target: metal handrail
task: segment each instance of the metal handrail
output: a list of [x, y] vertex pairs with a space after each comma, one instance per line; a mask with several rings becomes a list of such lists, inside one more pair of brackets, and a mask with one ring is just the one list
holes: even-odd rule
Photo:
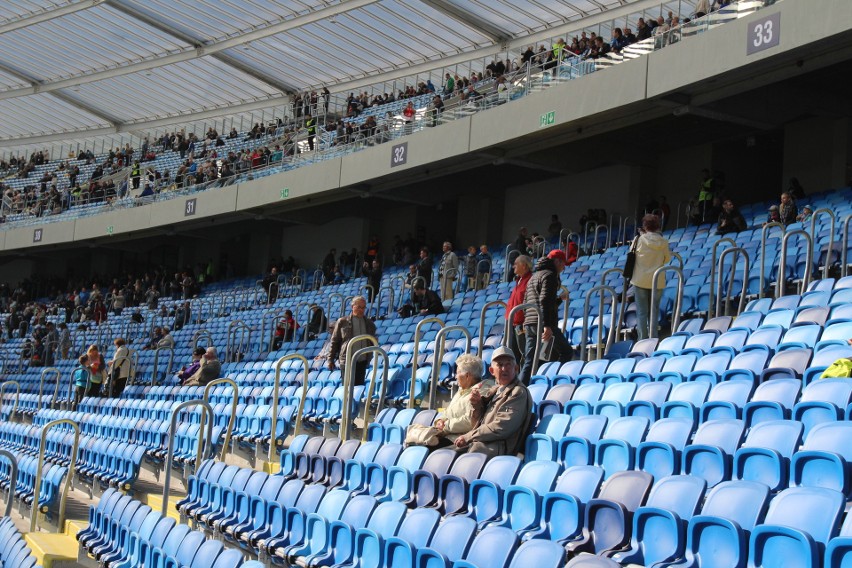
[[[516, 249], [512, 248], [513, 244], [508, 244], [505, 250], [504, 257], [504, 266], [503, 281], [509, 281], [509, 277], [511, 273], [511, 267], [514, 261], [512, 258], [512, 252], [516, 252], [515, 258], [525, 253]], [[479, 261], [474, 272], [474, 288], [476, 291], [478, 271]]]
[[[606, 346], [607, 350], [612, 344], [612, 340], [615, 332], [617, 305], [617, 295], [612, 287], [604, 285], [598, 285], [587, 291], [584, 304], [583, 319], [583, 324], [581, 338], [581, 352], [580, 356], [581, 360], [585, 361], [587, 348], [589, 311], [591, 298], [596, 292], [602, 296], [605, 293], [609, 293], [611, 297], [611, 320], [610, 329], [608, 333]], [[598, 329], [597, 358], [599, 359], [603, 356], [601, 344], [603, 339], [602, 321], [603, 313], [598, 313]]]
[[717, 250], [720, 245], [724, 243], [728, 244], [732, 247], [737, 247], [736, 243], [732, 238], [724, 237], [714, 242], [711, 254], [711, 268], [709, 286], [708, 320], [714, 316], [714, 296], [716, 277], [716, 270], [718, 258], [717, 255]]
[[158, 347], [154, 349], [154, 360], [152, 366], [152, 386], [156, 386], [158, 377], [160, 351], [167, 351], [169, 355], [168, 363], [164, 377], [170, 376], [172, 370], [174, 359], [174, 347]]
[[399, 295], [398, 304], [394, 307], [399, 308], [403, 306], [405, 296], [406, 280], [403, 276], [395, 276], [391, 278], [391, 288], [395, 283], [399, 282]]
[[14, 495], [16, 495], [16, 490], [18, 474], [18, 466], [17, 457], [7, 449], [0, 448], [0, 457], [5, 457], [10, 463], [10, 471], [8, 480], [9, 486], [4, 517], [10, 517], [12, 512]]
[[767, 257], [766, 249], [767, 235], [770, 230], [774, 227], [780, 227], [782, 239], [786, 231], [786, 226], [779, 222], [773, 222], [764, 223], [761, 232], [760, 267], [759, 274], [759, 298], [763, 298], [765, 294], [765, 268]]
[[[500, 300], [497, 300], [486, 303], [482, 308], [480, 314], [480, 319], [478, 349], [477, 355], [481, 357], [483, 352], [485, 337], [485, 321], [486, 311], [490, 308], [496, 306], [501, 306], [505, 309], [507, 306], [506, 302]], [[506, 325], [510, 325], [510, 320], [506, 319]]]
[[[461, 292], [461, 286], [462, 276], [461, 271], [457, 268], [449, 268], [444, 275], [442, 281], [446, 280], [450, 279], [451, 287], [455, 296]], [[454, 274], [455, 277], [451, 279], [450, 276]]]
[[807, 290], [813, 265], [813, 241], [809, 233], [802, 229], [791, 230], [786, 232], [782, 240], [779, 265], [777, 282], [776, 283], [776, 299], [785, 295], [786, 281], [786, 255], [789, 238], [796, 235], [800, 235], [807, 241], [806, 268], [801, 287], [801, 291]]
[[73, 444], [59, 506], [58, 521], [57, 525], [60, 531], [64, 529], [65, 519], [65, 512], [68, 494], [75, 471], [75, 467], [77, 462], [80, 433], [79, 425], [74, 421], [66, 418], [51, 421], [42, 428], [41, 432], [37, 466], [33, 495], [33, 500], [31, 508], [30, 532], [36, 532], [37, 518], [40, 508], [38, 504], [41, 488], [45, 455], [47, 434], [52, 428], [64, 424], [68, 424], [74, 429], [74, 439]]
[[61, 371], [55, 367], [49, 367], [42, 370], [39, 385], [38, 403], [40, 406], [43, 394], [43, 389], [46, 375], [51, 374], [55, 375], [55, 386], [53, 399], [51, 400], [50, 409], [52, 409], [58, 394], [59, 386], [61, 379]]
[[341, 412], [340, 438], [348, 441], [351, 424], [350, 416], [351, 396], [351, 389], [353, 378], [355, 359], [353, 351], [353, 346], [362, 341], [367, 341], [371, 343], [373, 347], [379, 347], [379, 342], [375, 336], [367, 334], [360, 334], [352, 338], [347, 342], [345, 356], [345, 363], [343, 381], [344, 385], [343, 400], [343, 405]]
[[[540, 353], [542, 344], [543, 322], [543, 318], [541, 309], [538, 304], [532, 303], [523, 303], [513, 307], [510, 311], [506, 319], [506, 324], [504, 327], [504, 333], [500, 343], [507, 348], [509, 344], [509, 334], [514, 332], [512, 323], [514, 320], [514, 314], [520, 310], [532, 309], [536, 311], [537, 315], [536, 330], [536, 342], [530, 375], [534, 375], [538, 371]], [[554, 334], [559, 333], [560, 329], [550, 330]]]
[[833, 254], [834, 235], [836, 218], [835, 212], [829, 208], [820, 208], [812, 213], [810, 230], [812, 242], [816, 244], [816, 221], [818, 216], [826, 214], [830, 217], [830, 224], [829, 241], [827, 249], [827, 253], [825, 263], [823, 269], [823, 278], [827, 279], [829, 275], [832, 254]]
[[418, 366], [419, 346], [421, 339], [422, 328], [426, 325], [434, 323], [438, 325], [439, 330], [445, 327], [445, 322], [439, 318], [435, 317], [427, 317], [420, 321], [415, 327], [411, 377], [408, 408], [415, 408], [416, 371]]
[[333, 315], [332, 307], [333, 309], [332, 300], [334, 298], [339, 298], [341, 303], [340, 306], [340, 316], [338, 317], [343, 317], [345, 314], [345, 296], [339, 292], [335, 292], [328, 295], [328, 306], [326, 312], [330, 322]]
[[268, 455], [268, 461], [273, 462], [277, 459], [276, 452], [277, 452], [276, 435], [279, 408], [281, 367], [286, 361], [293, 360], [298, 360], [302, 362], [303, 366], [303, 378], [302, 393], [296, 416], [294, 431], [294, 435], [299, 435], [302, 424], [302, 415], [308, 392], [308, 388], [310, 363], [304, 355], [297, 353], [291, 353], [280, 358], [276, 361], [275, 368], [275, 374], [273, 386], [270, 444]]
[[[356, 358], [369, 353], [375, 353], [382, 358], [382, 377], [380, 387], [380, 391], [374, 416], [374, 418], [378, 416], [382, 409], [386, 393], [388, 379], [389, 359], [386, 351], [378, 346], [367, 346], [356, 351], [353, 357]], [[368, 429], [370, 422], [369, 417], [370, 406], [375, 390], [378, 371], [378, 366], [374, 364], [371, 378], [367, 386], [363, 416], [363, 422], [362, 443], [368, 441]], [[349, 392], [350, 404], [352, 393], [348, 391], [352, 389], [351, 383], [348, 387], [344, 386], [344, 395]], [[342, 417], [344, 411], [348, 413], [350, 407], [344, 404], [341, 410]]]
[[234, 358], [234, 348], [238, 331], [240, 334], [240, 347], [247, 345], [249, 349], [251, 346], [251, 336], [253, 329], [242, 320], [235, 320], [229, 324], [226, 351], [226, 362], [233, 362], [237, 359]]
[[[565, 228], [560, 231], [559, 240], [559, 244], [560, 248], [563, 247], [563, 241], [564, 243], [564, 248], [562, 248], [567, 257], [569, 253], [569, 243], [573, 236], [578, 242], [580, 238], [579, 234], [569, 229]], [[564, 241], [562, 235], [566, 233], [567, 231], [567, 235]], [[579, 255], [579, 243], [577, 243], [578, 253]]]
[[738, 257], [741, 253], [744, 258], [745, 262], [742, 286], [737, 313], [738, 316], [744, 309], [746, 297], [748, 278], [750, 266], [750, 258], [748, 252], [744, 249], [740, 247], [735, 247], [724, 250], [719, 258], [719, 265], [718, 269], [720, 274], [717, 297], [716, 314], [719, 315], [722, 303], [723, 284], [722, 271], [724, 267], [724, 260], [730, 254], [735, 255], [733, 259], [728, 286], [728, 291], [725, 298], [725, 306], [724, 315], [728, 315], [730, 308], [730, 301], [733, 290], [733, 284], [735, 277]]
[[[239, 388], [236, 382], [229, 378], [219, 378], [210, 382], [205, 386], [203, 394], [203, 401], [209, 404], [210, 393], [213, 387], [220, 384], [226, 384], [232, 387], [232, 396], [231, 413], [226, 431], [221, 454], [220, 461], [224, 462], [231, 442], [231, 436], [235, 423]], [[205, 423], [205, 417], [202, 413], [200, 427], [203, 430]], [[201, 439], [198, 440], [197, 453], [201, 453]], [[196, 469], [198, 468], [198, 464], [196, 464]]]
[[5, 380], [0, 387], [0, 416], [2, 416], [2, 411], [4, 404], [4, 399], [6, 388], [7, 386], [11, 385], [15, 386], [16, 390], [15, 403], [12, 411], [9, 416], [8, 420], [12, 420], [17, 412], [20, 400], [21, 386], [19, 382], [14, 380]]
[[599, 232], [602, 230], [606, 230], [607, 242], [607, 248], [611, 238], [611, 234], [609, 226], [604, 224], [598, 224], [595, 228], [593, 239], [593, 248], [592, 253], [597, 249]]
[[209, 347], [214, 345], [212, 334], [206, 329], [202, 329], [195, 332], [191, 340], [191, 343], [193, 350], [198, 348], [200, 339], [206, 339], [206, 346]]
[[848, 259], [848, 237], [850, 225], [852, 221], [852, 214], [848, 214], [844, 220], [844, 226], [842, 238], [841, 263], [842, 263], [841, 270], [841, 276], [844, 277], [848, 275], [848, 267], [847, 263]]
[[567, 286], [560, 285], [560, 290], [564, 293], [563, 306], [563, 311], [562, 326], [563, 332], [566, 332], [567, 323], [569, 318], [570, 291]]
[[589, 240], [590, 226], [598, 224], [596, 221], [587, 221], [584, 226], [583, 231], [584, 229], [583, 236], [583, 247], [582, 247], [585, 251], [587, 255], [590, 254], [588, 246]]
[[203, 454], [201, 450], [202, 446], [201, 442], [204, 436], [203, 419], [199, 431], [199, 442], [195, 462], [195, 473], [199, 469], [201, 461], [211, 453], [213, 445], [212, 437], [214, 418], [214, 414], [211, 405], [207, 402], [197, 399], [184, 402], [180, 404], [172, 410], [166, 455], [165, 476], [162, 499], [162, 508], [161, 513], [163, 517], [167, 517], [168, 511], [170, 481], [174, 456], [174, 443], [176, 431], [176, 424], [180, 411], [187, 407], [202, 406], [202, 416], [206, 411], [208, 420], [207, 425], [206, 441]]
[[658, 318], [656, 312], [658, 308], [656, 305], [656, 295], [658, 290], [657, 277], [661, 274], [670, 271], [675, 273], [678, 281], [675, 305], [674, 304], [671, 325], [672, 334], [676, 331], [679, 325], [681, 316], [684, 281], [683, 273], [681, 267], [669, 265], [665, 265], [657, 268], [653, 274], [649, 312], [649, 316], [654, 323], [649, 323], [649, 338], [656, 338], [658, 333], [656, 322]]
[[443, 326], [438, 332], [435, 339], [436, 345], [436, 351], [434, 352], [432, 373], [430, 384], [430, 390], [428, 408], [431, 409], [435, 408], [438, 381], [440, 372], [440, 368], [445, 352], [445, 337], [453, 332], [459, 332], [465, 337], [466, 343], [465, 353], [470, 353], [472, 341], [470, 332], [465, 326], [459, 325]]
[[395, 296], [393, 288], [386, 286], [384, 286], [379, 288], [378, 294], [376, 297], [377, 302], [376, 315], [381, 316], [381, 302], [384, 291], [388, 298], [388, 309], [386, 313], [389, 317], [394, 311], [395, 303]]

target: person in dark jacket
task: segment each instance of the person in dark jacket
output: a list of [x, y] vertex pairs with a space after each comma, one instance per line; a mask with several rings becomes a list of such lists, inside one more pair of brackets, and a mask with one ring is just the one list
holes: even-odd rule
[[372, 303], [375, 295], [379, 292], [383, 273], [379, 261], [375, 258], [370, 266], [367, 262], [363, 262], [362, 273], [367, 279], [367, 284], [372, 288], [368, 288], [368, 302]]
[[740, 212], [734, 205], [730, 199], [726, 199], [723, 204], [723, 209], [719, 217], [717, 233], [719, 235], [744, 231], [747, 227], [746, 221]]
[[420, 259], [417, 264], [416, 267], [417, 276], [422, 277], [425, 281], [425, 286], [430, 289], [433, 275], [433, 261], [428, 249], [429, 248], [424, 247], [420, 249]]
[[523, 365], [519, 378], [524, 384], [528, 384], [531, 376], [537, 341], [547, 342], [553, 339], [553, 349], [551, 360], [557, 359], [561, 362], [571, 361], [573, 354], [571, 346], [558, 326], [558, 314], [560, 290], [560, 275], [567, 261], [564, 251], [558, 249], [550, 252], [547, 257], [538, 262], [536, 270], [528, 282], [523, 302], [538, 305], [542, 317], [540, 338], [535, 334], [539, 318], [538, 311], [531, 308], [525, 309], [524, 320], [524, 328], [526, 340]]
[[[346, 352], [350, 341], [356, 337], [366, 335], [376, 336], [377, 329], [375, 323], [365, 316], [367, 304], [366, 298], [362, 296], [355, 296], [351, 302], [351, 314], [337, 320], [331, 339], [327, 359], [327, 367], [333, 371], [338, 364], [345, 377]], [[371, 359], [370, 353], [361, 356], [354, 362], [353, 375], [353, 385], [364, 385], [364, 381], [368, 364]], [[372, 344], [367, 340], [361, 339], [352, 345], [351, 352], [355, 353], [360, 349]]]
[[444, 313], [445, 309], [440, 298], [436, 292], [427, 288], [420, 283], [414, 286], [414, 305], [415, 313], [422, 315], [435, 315]]

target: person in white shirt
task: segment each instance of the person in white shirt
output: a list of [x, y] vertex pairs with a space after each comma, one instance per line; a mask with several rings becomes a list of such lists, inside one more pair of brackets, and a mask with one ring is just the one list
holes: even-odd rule
[[483, 389], [488, 390], [495, 384], [490, 380], [482, 380], [483, 372], [483, 362], [479, 357], [469, 354], [463, 354], [457, 358], [456, 363], [457, 368], [456, 377], [458, 384], [458, 389], [448, 405], [437, 417], [433, 425], [440, 430], [439, 435], [441, 439], [439, 447], [450, 445], [461, 435], [470, 431], [473, 425], [472, 420], [472, 409], [470, 398], [474, 390]]

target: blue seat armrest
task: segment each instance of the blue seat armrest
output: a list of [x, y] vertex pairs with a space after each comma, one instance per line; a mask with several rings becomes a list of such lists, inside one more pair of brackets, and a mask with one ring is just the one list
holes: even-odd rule
[[[754, 566], [779, 566], [788, 561], [790, 565], [807, 566], [820, 566], [819, 547], [809, 534], [790, 527], [775, 525], [758, 525], [751, 533], [749, 546], [751, 553], [750, 563]], [[764, 557], [764, 543], [774, 536], [783, 537], [788, 541], [794, 541], [800, 549], [801, 555], [791, 556], [796, 550], [788, 543], [782, 548], [785, 558], [768, 559]]]

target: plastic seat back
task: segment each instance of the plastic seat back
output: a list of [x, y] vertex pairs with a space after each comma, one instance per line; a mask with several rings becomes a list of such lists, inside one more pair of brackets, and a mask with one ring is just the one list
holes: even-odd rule
[[507, 568], [511, 558], [518, 546], [519, 542], [518, 536], [510, 528], [502, 527], [488, 527], [476, 536], [465, 558], [466, 563], [472, 566], [495, 568]]
[[829, 489], [814, 487], [795, 487], [783, 491], [772, 499], [763, 524], [755, 528], [750, 537], [750, 565], [759, 566], [817, 566], [825, 545], [837, 531], [846, 500], [841, 493]]

